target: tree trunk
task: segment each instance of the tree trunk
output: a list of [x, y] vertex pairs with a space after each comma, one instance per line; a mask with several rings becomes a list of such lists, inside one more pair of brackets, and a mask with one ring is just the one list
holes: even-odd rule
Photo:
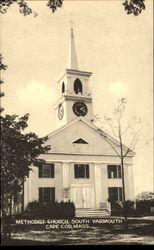
[[21, 185], [22, 185], [21, 198], [22, 196], [21, 201], [22, 203], [21, 210], [22, 214], [24, 211], [24, 191], [25, 193], [24, 186], [24, 181], [25, 183], [24, 179], [24, 177]]
[[8, 220], [8, 235], [10, 239], [11, 237], [11, 228], [12, 214], [12, 195], [10, 195], [10, 208], [9, 206], [10, 212]]
[[5, 235], [4, 225], [5, 221], [5, 217], [4, 202], [4, 196], [3, 191], [2, 189], [1, 198], [1, 229], [2, 237], [4, 234], [4, 238], [5, 237], [4, 233]]
[[123, 201], [123, 205], [124, 203], [123, 208], [124, 217], [125, 225], [125, 230], [128, 230], [128, 224], [127, 211], [125, 203], [126, 203], [125, 192], [125, 180], [124, 165], [123, 158], [121, 158], [121, 162], [122, 174], [122, 187]]

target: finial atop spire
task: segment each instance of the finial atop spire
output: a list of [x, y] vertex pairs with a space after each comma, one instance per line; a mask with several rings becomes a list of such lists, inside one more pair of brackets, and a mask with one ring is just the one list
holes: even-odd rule
[[73, 24], [72, 19], [71, 21], [71, 35], [70, 42], [69, 53], [68, 68], [69, 69], [79, 70], [78, 69], [77, 57], [76, 52], [74, 39]]

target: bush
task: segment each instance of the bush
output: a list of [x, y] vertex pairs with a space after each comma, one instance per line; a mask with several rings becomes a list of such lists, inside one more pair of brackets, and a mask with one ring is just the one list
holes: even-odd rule
[[126, 203], [116, 201], [112, 202], [111, 203], [111, 215], [116, 216], [124, 216], [124, 209], [126, 209], [128, 218], [129, 217], [132, 216], [146, 216], [153, 215], [154, 213], [152, 212], [151, 211], [151, 207], [154, 207], [154, 200], [136, 200], [136, 210], [134, 207], [135, 202], [133, 201], [128, 200], [124, 202]]
[[127, 212], [127, 216], [135, 216], [136, 214], [136, 212], [134, 206], [134, 201], [128, 200], [126, 200], [124, 204], [124, 202], [119, 202], [117, 201], [111, 202], [111, 215], [116, 216], [124, 216], [124, 210], [125, 208]]
[[63, 202], [63, 201], [59, 203], [58, 202], [52, 203], [44, 203], [42, 204], [36, 201], [32, 202], [30, 202], [25, 210], [22, 215], [22, 218], [36, 219], [39, 218], [52, 218], [56, 219], [65, 218], [74, 218], [75, 216], [75, 207], [73, 203], [71, 202]]
[[151, 208], [152, 207], [154, 207], [154, 200], [136, 200], [136, 206], [137, 214], [140, 215], [144, 216], [148, 215], [152, 215]]
[[122, 216], [123, 214], [122, 202], [114, 201], [112, 202], [111, 203], [111, 215], [116, 216]]
[[126, 211], [129, 213], [133, 208], [134, 210], [134, 204], [135, 202], [130, 200], [126, 200], [124, 204], [123, 202], [123, 208], [127, 210]]

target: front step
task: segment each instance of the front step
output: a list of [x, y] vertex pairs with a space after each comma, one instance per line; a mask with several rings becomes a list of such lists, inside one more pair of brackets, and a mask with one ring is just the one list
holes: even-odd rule
[[104, 210], [89, 209], [76, 209], [76, 217], [93, 217], [97, 218], [109, 216], [111, 214], [107, 211], [109, 210], [103, 209]]

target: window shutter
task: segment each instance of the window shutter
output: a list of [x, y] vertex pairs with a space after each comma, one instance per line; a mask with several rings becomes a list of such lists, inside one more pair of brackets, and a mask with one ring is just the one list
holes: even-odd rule
[[115, 201], [119, 201], [118, 193], [118, 189], [120, 188], [114, 187], [110, 187], [108, 188], [109, 196], [109, 201], [111, 202]]
[[113, 165], [108, 165], [108, 178], [115, 178], [115, 174], [114, 167]]
[[40, 178], [42, 178], [42, 167], [44, 166], [39, 166], [39, 171], [38, 169], [39, 173], [38, 171], [39, 177]]
[[118, 165], [118, 178], [121, 178], [121, 167], [122, 166]]
[[120, 186], [119, 191], [119, 201], [122, 201], [123, 200], [122, 189]]
[[86, 178], [89, 178], [89, 165], [84, 166], [86, 167]]
[[108, 192], [109, 202], [111, 202], [113, 200], [112, 195], [112, 188], [108, 187]]
[[117, 165], [113, 166], [114, 176], [114, 178], [117, 178], [117, 166], [115, 166]]
[[55, 202], [55, 188], [50, 188], [50, 200], [51, 202]]
[[108, 178], [111, 178], [111, 174], [110, 167], [108, 164], [107, 168], [108, 172]]
[[54, 164], [51, 164], [50, 169], [50, 178], [54, 178], [55, 176], [55, 168]]
[[75, 178], [78, 178], [78, 165], [76, 163], [74, 166], [74, 170]]
[[39, 202], [42, 203], [43, 203], [43, 188], [39, 188]]

